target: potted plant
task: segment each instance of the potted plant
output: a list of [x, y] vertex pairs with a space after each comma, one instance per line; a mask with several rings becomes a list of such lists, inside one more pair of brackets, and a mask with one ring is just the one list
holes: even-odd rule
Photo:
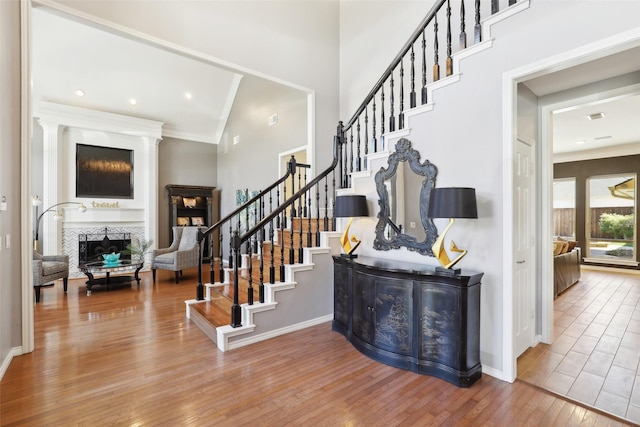
[[136, 239], [134, 244], [133, 242], [127, 245], [125, 250], [122, 251], [122, 253], [127, 255], [131, 255], [131, 260], [136, 262], [140, 261], [144, 262], [146, 254], [149, 253], [151, 247], [154, 241], [150, 240], [144, 240]]

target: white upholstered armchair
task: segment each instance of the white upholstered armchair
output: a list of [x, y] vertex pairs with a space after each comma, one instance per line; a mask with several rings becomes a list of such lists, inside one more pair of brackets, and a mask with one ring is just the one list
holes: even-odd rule
[[40, 296], [42, 287], [53, 286], [55, 280], [59, 279], [63, 279], [64, 292], [67, 293], [69, 270], [69, 255], [42, 255], [35, 251], [33, 253], [33, 283], [36, 302], [40, 302]]
[[199, 227], [173, 227], [173, 240], [170, 247], [157, 249], [152, 251], [151, 262], [153, 280], [155, 283], [156, 275], [156, 269], [175, 271], [175, 283], [179, 283], [179, 275], [183, 269], [197, 267], [199, 261], [198, 242], [197, 240]]

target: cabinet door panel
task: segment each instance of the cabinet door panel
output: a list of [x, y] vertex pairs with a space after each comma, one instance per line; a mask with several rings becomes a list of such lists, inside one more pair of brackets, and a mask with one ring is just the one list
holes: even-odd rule
[[413, 332], [412, 281], [399, 279], [381, 278], [375, 280], [375, 293], [376, 297], [374, 309], [375, 317], [375, 346], [396, 353], [410, 355], [413, 347]]
[[371, 302], [373, 291], [373, 282], [370, 276], [359, 272], [353, 271], [353, 300], [352, 323], [352, 333], [368, 343], [372, 343], [373, 338], [372, 333], [372, 313], [373, 309]]
[[345, 329], [348, 327], [349, 319], [349, 311], [350, 305], [349, 296], [350, 270], [344, 266], [336, 264], [334, 267], [334, 293], [335, 291], [334, 299], [334, 319], [341, 324]]
[[418, 306], [421, 311], [418, 338], [419, 336], [420, 358], [444, 364], [455, 368], [459, 365], [461, 341], [460, 318], [461, 314], [460, 293], [458, 289], [433, 283], [422, 283], [418, 285], [419, 291], [419, 302]]

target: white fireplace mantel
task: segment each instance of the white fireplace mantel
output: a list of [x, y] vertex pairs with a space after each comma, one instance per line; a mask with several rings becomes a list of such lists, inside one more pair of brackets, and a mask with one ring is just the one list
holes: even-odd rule
[[[62, 224], [54, 222], [53, 215], [42, 216], [40, 235], [44, 237], [43, 254], [58, 254], [73, 246], [63, 241], [63, 234], [74, 236], [80, 230], [110, 227], [116, 228], [129, 227], [136, 230], [145, 230], [138, 234], [140, 238], [157, 241], [158, 167], [158, 145], [161, 138], [163, 123], [155, 121], [48, 102], [40, 102], [35, 105], [34, 116], [43, 129], [43, 192], [41, 196], [43, 209], [61, 202], [72, 202], [83, 203], [88, 209], [82, 214], [72, 205], [63, 207], [64, 217]], [[75, 147], [78, 143], [134, 150], [134, 199], [77, 198], [75, 194]], [[118, 207], [104, 207], [117, 201]]]

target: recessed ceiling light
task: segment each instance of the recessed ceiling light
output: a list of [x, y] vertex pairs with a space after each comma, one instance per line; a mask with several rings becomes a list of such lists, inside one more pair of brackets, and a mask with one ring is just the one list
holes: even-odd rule
[[192, 94], [189, 92], [185, 92], [184, 96], [185, 96], [186, 99], [191, 100], [192, 98]]
[[605, 117], [605, 114], [602, 112], [591, 114], [586, 117], [590, 120], [595, 120], [600, 119]]
[[137, 105], [137, 100], [135, 98], [131, 98], [130, 100], [129, 98], [129, 104], [133, 106]]
[[576, 141], [576, 144], [581, 145], [579, 144], [583, 144], [587, 141], [583, 140], [580, 140]]
[[85, 92], [81, 89], [77, 89], [75, 92], [76, 95], [80, 97], [84, 96], [85, 94]]

